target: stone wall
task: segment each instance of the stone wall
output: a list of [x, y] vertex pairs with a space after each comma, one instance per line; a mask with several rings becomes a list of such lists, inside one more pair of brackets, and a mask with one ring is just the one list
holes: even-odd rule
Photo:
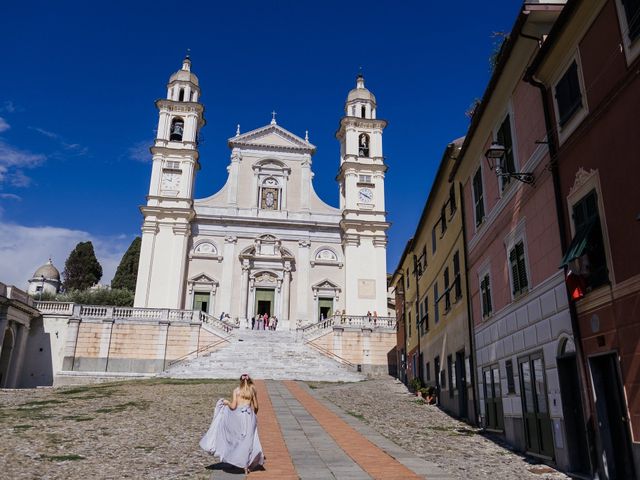
[[391, 329], [378, 327], [334, 326], [327, 333], [310, 341], [309, 345], [317, 347], [322, 351], [330, 352], [341, 359], [360, 367], [362, 372], [369, 376], [381, 376], [389, 374], [388, 353], [396, 348], [396, 335], [395, 328]]
[[[56, 375], [72, 372], [88, 372], [100, 374], [150, 374], [162, 372], [170, 363], [180, 359], [197, 356], [225, 346], [226, 332], [207, 322], [200, 312], [160, 309], [138, 309], [114, 307], [97, 307], [51, 302], [36, 302], [43, 315], [43, 334], [38, 342], [34, 342], [33, 358], [38, 357], [38, 352], [49, 352], [52, 377], [43, 384], [51, 384]], [[31, 377], [38, 376], [38, 372], [31, 372]]]

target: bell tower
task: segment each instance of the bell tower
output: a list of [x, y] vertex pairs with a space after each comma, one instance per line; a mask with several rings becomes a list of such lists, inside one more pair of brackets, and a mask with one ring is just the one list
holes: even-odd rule
[[356, 79], [356, 87], [349, 92], [345, 106], [345, 115], [341, 120], [336, 136], [340, 143], [340, 167], [337, 178], [340, 188], [340, 207], [342, 211], [341, 230], [345, 258], [346, 278], [345, 298], [347, 315], [364, 315], [368, 312], [387, 315], [386, 257], [387, 231], [384, 191], [385, 166], [382, 145], [382, 133], [388, 122], [377, 118], [376, 98], [365, 86], [363, 74], [359, 74]]
[[191, 230], [190, 223], [194, 216], [193, 203], [193, 192], [196, 172], [200, 167], [199, 163], [198, 140], [200, 129], [205, 125], [204, 108], [200, 101], [200, 91], [198, 77], [191, 72], [191, 61], [188, 54], [183, 61], [181, 69], [171, 75], [167, 87], [166, 98], [155, 101], [159, 116], [156, 138], [150, 150], [152, 157], [152, 168], [147, 205], [140, 208], [144, 218], [142, 229], [142, 240], [134, 306], [157, 308], [184, 308], [183, 302], [185, 290], [184, 282], [188, 243]]

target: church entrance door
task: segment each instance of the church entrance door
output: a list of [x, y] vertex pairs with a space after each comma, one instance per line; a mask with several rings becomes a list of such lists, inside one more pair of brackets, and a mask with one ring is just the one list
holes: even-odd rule
[[275, 289], [257, 288], [255, 295], [255, 310], [256, 314], [264, 315], [266, 313], [270, 316], [274, 316], [274, 307]]
[[333, 306], [333, 298], [319, 298], [318, 303], [319, 309], [318, 316], [318, 320], [326, 319], [334, 313], [332, 312]]

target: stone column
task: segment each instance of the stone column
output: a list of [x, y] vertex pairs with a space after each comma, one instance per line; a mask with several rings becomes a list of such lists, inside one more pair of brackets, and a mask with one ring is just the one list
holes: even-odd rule
[[145, 221], [142, 227], [142, 239], [134, 301], [134, 307], [148, 307], [149, 296], [152, 273], [155, 245], [156, 236], [158, 232], [158, 227], [156, 221]]
[[174, 240], [177, 248], [174, 248], [174, 267], [173, 271], [174, 285], [168, 289], [169, 294], [173, 296], [165, 306], [166, 308], [180, 309], [184, 308], [184, 298], [186, 293], [185, 284], [185, 280], [187, 265], [188, 242], [191, 232], [191, 225], [188, 223], [173, 226]]
[[242, 266], [241, 289], [241, 303], [240, 312], [238, 317], [241, 324], [246, 321], [247, 317], [248, 286], [249, 278], [249, 264], [248, 260], [244, 260]]
[[299, 245], [297, 259], [297, 286], [297, 320], [306, 321], [310, 320], [309, 304], [308, 296], [310, 287], [309, 280], [310, 242], [307, 240], [299, 240]]
[[17, 339], [14, 348], [14, 350], [9, 368], [9, 373], [5, 386], [9, 388], [17, 388], [22, 370], [29, 332], [29, 326], [24, 324], [19, 324], [20, 326], [17, 333]]
[[237, 205], [238, 184], [238, 180], [239, 164], [241, 160], [241, 156], [238, 151], [233, 151], [231, 157], [231, 163], [228, 168], [229, 174], [229, 184], [228, 195], [227, 199], [229, 204], [233, 205]]
[[237, 259], [235, 253], [235, 248], [238, 238], [230, 235], [225, 237], [224, 242], [222, 273], [221, 291], [219, 294], [220, 298], [217, 306], [218, 308], [217, 313], [221, 313], [224, 312], [232, 315], [232, 292], [234, 283], [233, 280], [233, 274]]
[[283, 274], [282, 296], [283, 300], [282, 305], [282, 317], [283, 327], [289, 328], [290, 297], [290, 291], [291, 269], [290, 265], [285, 265], [285, 268]]
[[0, 355], [2, 351], [2, 347], [4, 340], [5, 332], [8, 326], [8, 306], [0, 306]]

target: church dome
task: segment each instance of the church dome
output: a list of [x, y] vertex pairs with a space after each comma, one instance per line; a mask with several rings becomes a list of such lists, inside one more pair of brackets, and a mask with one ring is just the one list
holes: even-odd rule
[[182, 69], [178, 71], [171, 75], [169, 82], [170, 83], [177, 81], [181, 81], [193, 83], [194, 85], [199, 86], [199, 81], [196, 75], [190, 71], [191, 63], [190, 59], [188, 56], [184, 59]]
[[56, 267], [52, 263], [51, 258], [47, 263], [38, 268], [34, 273], [33, 278], [39, 278], [43, 277], [46, 279], [56, 280], [59, 281], [60, 279], [60, 273]]
[[376, 103], [376, 99], [374, 95], [364, 86], [364, 77], [360, 74], [357, 78], [357, 82], [356, 88], [352, 89], [348, 94], [347, 103], [360, 100], [369, 101]]

